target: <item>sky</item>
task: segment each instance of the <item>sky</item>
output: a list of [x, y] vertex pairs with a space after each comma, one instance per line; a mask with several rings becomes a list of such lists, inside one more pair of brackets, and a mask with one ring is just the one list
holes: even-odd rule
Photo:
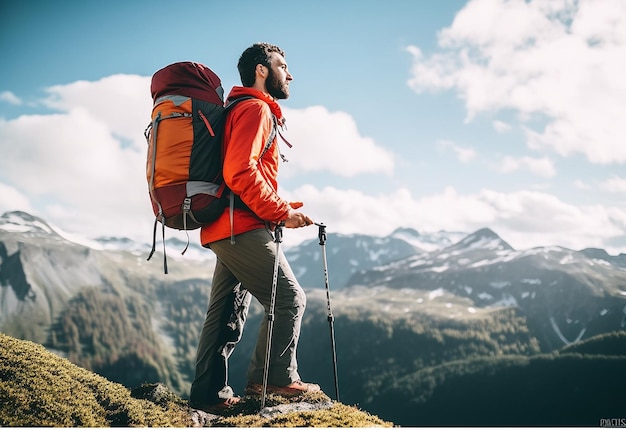
[[[150, 243], [153, 218], [145, 178], [146, 144], [143, 133], [151, 114], [150, 81], [153, 72], [175, 61], [194, 61], [207, 65], [219, 75], [226, 92], [240, 83], [235, 64], [244, 48], [262, 40], [282, 47], [292, 76], [289, 99], [281, 102], [288, 126], [285, 136], [294, 146], [280, 148], [289, 161], [280, 165], [279, 192], [286, 200], [305, 202], [302, 210], [333, 233], [385, 236], [403, 226], [423, 233], [443, 231], [471, 233], [488, 226], [516, 249], [549, 246], [605, 248], [611, 255], [626, 252], [626, 78], [626, 2], [622, 0], [425, 0], [277, 2], [191, 0], [75, 1], [0, 1], [0, 213], [16, 210], [29, 212], [70, 233], [87, 237], [120, 236]], [[317, 236], [316, 227], [284, 231], [286, 246]]]

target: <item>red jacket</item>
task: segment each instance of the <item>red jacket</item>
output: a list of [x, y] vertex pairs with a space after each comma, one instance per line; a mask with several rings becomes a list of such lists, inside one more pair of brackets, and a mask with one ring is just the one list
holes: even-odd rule
[[272, 113], [281, 121], [282, 113], [279, 104], [267, 94], [249, 87], [233, 87], [227, 99], [232, 99], [245, 95], [252, 95], [254, 98], [241, 101], [228, 113], [225, 126], [223, 147], [224, 161], [223, 174], [226, 185], [246, 204], [251, 211], [235, 208], [232, 226], [230, 219], [230, 209], [226, 208], [218, 220], [201, 228], [201, 241], [203, 245], [235, 235], [265, 226], [265, 221], [276, 223], [286, 219], [290, 209], [289, 203], [281, 198], [277, 193], [278, 153], [278, 145], [276, 139], [260, 160], [259, 158], [272, 130], [273, 124]]

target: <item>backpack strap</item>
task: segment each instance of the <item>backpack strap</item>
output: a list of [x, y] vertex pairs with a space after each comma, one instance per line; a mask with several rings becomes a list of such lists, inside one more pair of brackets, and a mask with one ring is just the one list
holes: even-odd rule
[[229, 110], [235, 105], [241, 101], [256, 98], [254, 97], [249, 95], [245, 95], [234, 99], [229, 99], [224, 106], [224, 110]]
[[264, 148], [259, 157], [259, 161], [261, 159], [270, 148], [271, 147], [273, 142], [276, 137], [278, 128], [277, 127], [277, 120], [275, 116], [276, 115], [272, 115], [273, 123], [272, 130], [264, 147]]
[[152, 154], [149, 187], [149, 192], [151, 199], [158, 207], [158, 212], [155, 218], [153, 230], [153, 239], [152, 248], [147, 259], [148, 262], [155, 253], [156, 247], [156, 234], [158, 221], [161, 217], [162, 225], [163, 253], [164, 253], [164, 273], [168, 274], [165, 240], [165, 216], [160, 201], [154, 196], [154, 181], [156, 161], [156, 152], [157, 132], [160, 121], [181, 115], [173, 114], [162, 118], [160, 111], [156, 117], [148, 126], [144, 131], [144, 135], [149, 146], [151, 138], [153, 143]]

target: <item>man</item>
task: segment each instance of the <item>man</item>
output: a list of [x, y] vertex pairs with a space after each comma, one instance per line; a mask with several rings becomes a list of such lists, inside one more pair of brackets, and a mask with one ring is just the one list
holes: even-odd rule
[[[265, 43], [256, 43], [243, 52], [238, 63], [242, 86], [234, 86], [226, 102], [245, 96], [252, 97], [238, 102], [228, 113], [224, 133], [224, 180], [238, 200], [238, 204], [226, 209], [217, 221], [201, 229], [201, 239], [203, 246], [210, 248], [217, 256], [208, 310], [201, 334], [197, 352], [196, 373], [191, 389], [190, 406], [212, 412], [231, 407], [240, 401], [228, 384], [228, 360], [241, 336], [252, 294], [264, 306], [266, 315], [269, 311], [276, 248], [272, 232], [276, 224], [283, 223], [286, 228], [298, 228], [313, 224], [312, 219], [297, 210], [302, 203], [288, 203], [277, 194], [278, 144], [275, 136], [268, 149], [265, 144], [270, 140], [275, 123], [281, 126], [284, 120], [277, 100], [289, 97], [289, 83], [293, 78], [288, 70], [284, 52], [277, 46]], [[282, 251], [279, 256], [279, 271], [275, 302], [275, 313], [267, 391], [289, 397], [320, 390], [319, 385], [302, 382], [297, 369], [296, 351], [306, 300], [304, 292], [298, 283]], [[249, 368], [246, 393], [259, 395], [262, 391], [268, 324], [266, 317], [262, 324]]]

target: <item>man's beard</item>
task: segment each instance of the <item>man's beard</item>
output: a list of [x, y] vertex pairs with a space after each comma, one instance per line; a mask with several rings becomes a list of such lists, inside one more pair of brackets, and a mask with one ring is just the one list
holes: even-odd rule
[[270, 67], [269, 72], [268, 78], [266, 82], [267, 92], [275, 99], [287, 99], [289, 96], [289, 89], [287, 81], [281, 82], [278, 77]]

